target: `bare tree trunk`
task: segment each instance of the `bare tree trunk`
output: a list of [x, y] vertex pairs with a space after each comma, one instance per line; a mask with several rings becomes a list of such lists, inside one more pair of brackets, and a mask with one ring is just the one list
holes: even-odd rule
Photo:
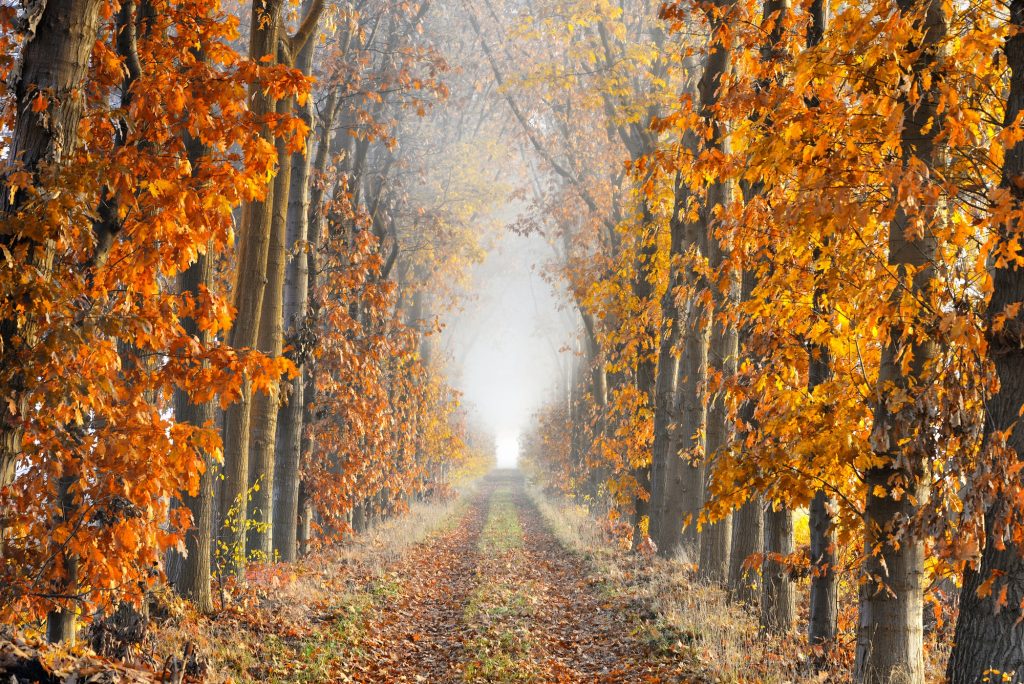
[[[290, 256], [285, 275], [285, 304], [284, 313], [293, 360], [300, 372], [289, 384], [287, 403], [281, 407], [279, 417], [277, 482], [274, 487], [277, 494], [274, 517], [274, 549], [281, 561], [290, 562], [296, 557], [301, 439], [303, 429], [305, 380], [306, 332], [309, 278], [307, 241], [310, 199], [309, 186], [311, 173], [311, 157], [307, 152], [292, 154], [292, 169], [287, 222], [286, 251]], [[310, 40], [300, 53], [297, 68], [308, 74], [311, 68], [314, 41]], [[312, 129], [312, 102], [308, 101], [299, 114]]]
[[[708, 310], [699, 302], [700, 294], [694, 294], [687, 303], [686, 331], [680, 385], [682, 414], [680, 419], [679, 450], [685, 457], [681, 459], [670, 459], [667, 471], [666, 491], [675, 491], [666, 504], [666, 515], [657, 540], [660, 554], [671, 555], [681, 545], [699, 553], [697, 521], [705, 500], [704, 464], [693, 462], [691, 458], [700, 452], [700, 440], [707, 424], [706, 390], [709, 348], [713, 310]], [[720, 42], [718, 28], [721, 24], [721, 13], [708, 13], [709, 29], [708, 56], [697, 87], [701, 117], [711, 131], [711, 136], [704, 144], [709, 150], [724, 145], [724, 138], [714, 117], [714, 107], [718, 99], [718, 85], [729, 64], [729, 48]], [[716, 182], [708, 186], [700, 208], [699, 218], [696, 222], [686, 221], [684, 236], [688, 258], [710, 255], [715, 206], [727, 204], [729, 188], [723, 184]], [[691, 266], [687, 266], [687, 279], [699, 289], [715, 286], [701, 279]], [[689, 523], [685, 530], [679, 529], [687, 519]]]
[[[248, 508], [250, 434], [252, 426], [252, 389], [249, 380], [245, 379], [240, 400], [227, 409], [224, 422], [224, 463], [220, 518], [222, 527], [221, 536], [229, 556], [224, 559], [227, 571], [240, 572], [244, 566]], [[243, 212], [234, 298], [236, 313], [229, 343], [236, 349], [255, 349], [259, 338], [261, 313], [268, 274], [267, 260], [270, 246], [274, 183], [268, 185], [265, 200], [248, 203]], [[250, 33], [250, 57], [257, 62], [275, 62], [277, 55], [282, 0], [253, 0]], [[275, 106], [272, 98], [257, 85], [251, 93], [250, 109], [258, 116], [273, 113]], [[264, 137], [271, 138], [269, 130], [264, 130]]]
[[[764, 501], [758, 496], [753, 496], [741, 505], [734, 516], [733, 534], [729, 574], [729, 590], [731, 599], [754, 606], [761, 594], [760, 574], [757, 570], [744, 567], [752, 555], [763, 552], [765, 519]], [[740, 435], [740, 443], [746, 443], [746, 438], [756, 431], [755, 415], [757, 403], [755, 398], [748, 398], [740, 408], [738, 417], [739, 429], [744, 433]], [[740, 299], [745, 302], [752, 297], [757, 281], [755, 273], [749, 269], [743, 272]], [[751, 327], [745, 324], [740, 331], [741, 338], [740, 345], [743, 351], [755, 364], [759, 358], [751, 349]]]
[[783, 505], [769, 507], [765, 513], [764, 531], [765, 551], [769, 556], [765, 561], [762, 569], [763, 585], [761, 608], [761, 626], [767, 631], [774, 633], [784, 633], [792, 630], [796, 620], [795, 588], [788, 569], [777, 557], [791, 555], [794, 550], [792, 511]]
[[[720, 520], [708, 524], [701, 535], [700, 556], [698, 570], [699, 576], [714, 583], [725, 584], [729, 576], [731, 541], [733, 530], [732, 514], [728, 514]], [[705, 475], [706, 481], [711, 477], [716, 456], [720, 450], [727, 448], [733, 436], [723, 390], [721, 390], [709, 399], [706, 430], [706, 460]], [[733, 376], [737, 371], [738, 335], [734, 326], [719, 319], [713, 323], [709, 357], [710, 369], [724, 379]], [[721, 292], [717, 286], [713, 286], [716, 312], [722, 312], [727, 302], [735, 296], [734, 291]], [[713, 248], [710, 268], [715, 272], [722, 267], [724, 260], [721, 250]]]
[[[77, 609], [74, 597], [79, 587], [78, 568], [79, 562], [77, 556], [60, 549], [55, 555], [55, 562], [60, 565], [62, 574], [54, 588], [54, 594], [62, 597], [58, 606], [48, 612], [46, 623], [46, 637], [50, 643], [65, 642], [74, 643], [76, 636]], [[59, 509], [55, 523], [59, 525], [67, 521], [76, 507], [70, 488], [77, 479], [77, 474], [69, 473], [60, 477], [57, 484], [57, 505]]]
[[835, 568], [835, 538], [832, 532], [832, 519], [827, 509], [830, 503], [824, 491], [820, 490], [815, 494], [810, 507], [810, 553], [812, 568], [808, 632], [809, 642], [814, 646], [827, 647], [833, 643], [837, 635], [838, 603], [838, 583]]
[[[654, 294], [654, 285], [650, 279], [650, 270], [657, 249], [655, 236], [651, 233], [654, 221], [648, 202], [643, 198], [642, 216], [641, 220], [645, 229], [636, 270], [632, 285], [634, 296], [641, 302], [649, 300]], [[657, 359], [653, 354], [653, 350], [644, 348], [641, 344], [636, 371], [636, 385], [639, 392], [646, 400], [646, 408], [652, 411], [655, 407], [657, 400], [656, 393]], [[651, 506], [651, 465], [648, 464], [634, 468], [633, 475], [644, 494], [634, 499], [634, 529], [633, 542], [635, 548], [642, 536], [639, 531], [640, 525], [646, 520], [649, 525]], [[653, 328], [648, 321], [643, 330], [649, 335], [652, 344], [658, 344], [657, 329]]]
[[760, 594], [760, 576], [756, 569], [749, 570], [744, 567], [745, 562], [754, 554], [760, 552], [764, 547], [764, 504], [759, 498], [753, 498], [743, 503], [733, 516], [733, 531], [729, 573], [729, 584], [730, 596], [733, 600], [751, 605], [755, 605]]
[[[946, 673], [950, 684], [977, 684], [988, 681], [1007, 681], [1018, 684], [1024, 680], [1024, 626], [1021, 607], [1024, 603], [1024, 549], [999, 527], [1017, 504], [1000, 494], [986, 513], [986, 537], [980, 565], [965, 572], [953, 648]], [[1021, 408], [1024, 404], [1024, 312], [1024, 272], [1010, 259], [1006, 265], [995, 268], [992, 297], [988, 305], [989, 331], [989, 352], [1000, 381], [998, 393], [987, 402], [986, 441], [991, 442], [997, 434], [1007, 434], [1006, 448], [1014, 452], [1017, 459], [1024, 459], [1024, 431], [1019, 424]], [[1003, 50], [1011, 73], [1003, 126], [1013, 126], [1024, 109], [1024, 0], [1011, 0], [1009, 7], [1010, 30]], [[1024, 175], [1024, 144], [1018, 142], [1005, 153], [1001, 184], [1012, 200], [1011, 211], [1018, 212], [1024, 204], [1024, 190], [1017, 181]], [[997, 250], [1018, 239], [1021, 225], [1016, 220], [1000, 227]], [[995, 577], [994, 587], [984, 596], [978, 595], [981, 585]], [[1007, 317], [1000, 330], [990, 324], [1003, 314]], [[1003, 606], [998, 601], [1005, 587], [1006, 592]], [[1018, 307], [1017, 314], [1008, 314], [1014, 306]], [[1009, 675], [1010, 680], [1002, 679], [1002, 673]]]
[[[205, 469], [200, 480], [199, 490], [194, 497], [186, 492], [182, 493], [182, 504], [192, 512], [193, 525], [185, 534], [186, 555], [178, 561], [177, 571], [173, 579], [174, 587], [180, 595], [191, 600], [200, 612], [209, 613], [214, 610], [211, 592], [211, 562], [213, 527], [213, 500], [214, 482], [217, 475], [217, 466], [210, 454], [204, 454]], [[201, 427], [211, 427], [215, 418], [213, 402], [193, 403], [186, 392], [175, 391], [175, 421]], [[197, 295], [202, 288], [209, 288], [212, 283], [212, 263], [208, 254], [202, 254], [180, 277], [181, 291]], [[209, 343], [209, 335], [199, 329], [194, 319], [188, 318], [181, 321], [186, 334], [198, 337], [203, 346]]]
[[[696, 532], [696, 520], [703, 505], [703, 469], [699, 463], [691, 461], [690, 457], [701, 445], [705, 408], [703, 388], [706, 380], [708, 337], [708, 328], [703, 323], [703, 312], [694, 297], [689, 297], [683, 335], [684, 347], [678, 380], [679, 416], [675, 435], [670, 435], [670, 454], [665, 467], [665, 489], [662, 518], [657, 530], [658, 535], [654, 540], [661, 556], [670, 557], [683, 548], [688, 552], [697, 551], [699, 542]], [[684, 528], [684, 522], [688, 519], [693, 522]]]
[[[825, 490], [819, 490], [814, 496], [809, 510], [810, 552], [812, 567], [808, 631], [809, 643], [826, 649], [834, 643], [837, 635], [838, 605], [838, 580], [835, 570], [836, 555], [832, 516], [829, 511], [832, 502]], [[815, 389], [832, 378], [832, 358], [827, 346], [822, 345], [812, 348], [809, 361], [808, 390], [812, 395]], [[812, 47], [820, 43], [826, 27], [826, 6], [824, 0], [813, 0], [809, 8], [810, 19], [807, 36], [807, 45]], [[824, 304], [821, 288], [816, 285], [814, 293], [814, 311], [819, 316], [827, 316], [829, 312]], [[817, 107], [816, 97], [809, 106]]]
[[[249, 517], [251, 521], [249, 532], [248, 548], [270, 561], [273, 553], [272, 536], [278, 414], [280, 409], [281, 382], [273, 382], [266, 393], [256, 394], [253, 398], [249, 486], [252, 490]], [[291, 183], [292, 155], [288, 153], [286, 141], [280, 138], [277, 142], [278, 169], [274, 181], [269, 244], [267, 259], [267, 279], [260, 315], [259, 350], [271, 358], [278, 358], [282, 356], [284, 324], [283, 301], [286, 264], [285, 240]], [[294, 105], [292, 97], [277, 102], [277, 115], [291, 116]]]
[[677, 435], [671, 423], [678, 419], [680, 393], [679, 389], [680, 361], [677, 349], [683, 335], [682, 313], [677, 305], [677, 292], [685, 283], [685, 270], [682, 260], [685, 243], [685, 224], [681, 216], [689, 197], [688, 188], [678, 173], [675, 182], [675, 196], [672, 216], [670, 220], [669, 284], [661, 300], [662, 329], [657, 366], [652, 449], [650, 519], [649, 534], [661, 551], [663, 541], [667, 543], [662, 554], [669, 554], [678, 542], [669, 530], [662, 531], [662, 526], [668, 519], [668, 525], [682, 527], [682, 521], [674, 518], [679, 514], [669, 507], [668, 499], [679, 495], [678, 488], [670, 491], [669, 474], [675, 474], [679, 469], [673, 460], [679, 460]]

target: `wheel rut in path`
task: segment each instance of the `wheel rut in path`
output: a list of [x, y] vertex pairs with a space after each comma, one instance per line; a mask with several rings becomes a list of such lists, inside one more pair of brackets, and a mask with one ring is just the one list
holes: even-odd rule
[[638, 620], [630, 601], [602, 590], [586, 560], [562, 547], [525, 491], [523, 476], [515, 471], [497, 471], [488, 476], [454, 527], [417, 545], [387, 570], [401, 588], [380, 604], [369, 619], [366, 632], [374, 637], [350, 672], [351, 682], [427, 682], [438, 684], [461, 682], [533, 682], [554, 684], [584, 682], [683, 682], [675, 665], [653, 652], [642, 638], [634, 636]]

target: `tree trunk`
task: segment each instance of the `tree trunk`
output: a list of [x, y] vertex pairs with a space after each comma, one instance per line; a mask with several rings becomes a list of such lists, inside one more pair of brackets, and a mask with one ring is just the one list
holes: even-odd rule
[[[53, 595], [64, 597], [59, 600], [58, 606], [48, 612], [46, 623], [46, 632], [47, 640], [52, 643], [65, 642], [74, 643], [76, 635], [77, 610], [74, 597], [77, 593], [79, 587], [78, 572], [79, 558], [62, 549], [55, 551], [55, 561], [60, 564], [62, 572], [60, 579], [55, 584]], [[55, 521], [57, 525], [67, 522], [71, 513], [76, 508], [71, 488], [78, 478], [74, 473], [62, 475], [57, 481], [56, 503], [59, 510]]]
[[[272, 536], [278, 414], [280, 409], [281, 382], [273, 382], [265, 393], [258, 393], [253, 398], [249, 485], [251, 492], [250, 520], [248, 550], [270, 561], [273, 556]], [[277, 141], [278, 170], [274, 180], [273, 201], [267, 262], [267, 278], [260, 316], [258, 349], [270, 358], [280, 358], [283, 351], [283, 292], [285, 276], [285, 238], [291, 181], [291, 157], [282, 138]], [[294, 102], [289, 98], [277, 103], [278, 116], [291, 116]]]
[[[729, 575], [729, 590], [731, 599], [755, 606], [761, 593], [760, 574], [756, 569], [748, 569], [743, 566], [751, 556], [762, 552], [765, 547], [764, 533], [765, 517], [764, 501], [758, 496], [754, 496], [742, 504], [734, 516], [734, 523]], [[747, 444], [751, 434], [756, 433], [756, 399], [748, 398], [739, 409], [738, 422], [741, 432], [739, 444]], [[745, 302], [752, 298], [757, 282], [757, 277], [753, 270], [748, 269], [742, 274], [740, 299]], [[756, 366], [759, 361], [758, 356], [751, 348], [752, 332], [750, 324], [742, 326], [740, 333], [740, 347]], [[770, 11], [766, 2], [766, 15]]]
[[760, 576], [756, 569], [750, 570], [744, 568], [744, 564], [753, 554], [758, 553], [764, 548], [764, 503], [757, 497], [743, 503], [733, 516], [733, 530], [729, 572], [730, 599], [750, 605], [755, 605], [760, 594]]
[[[672, 553], [678, 542], [669, 532], [661, 529], [667, 518], [669, 526], [681, 525], [681, 520], [675, 520], [675, 510], [668, 509], [668, 498], [679, 494], [677, 489], [670, 490], [669, 475], [679, 470], [673, 460], [679, 460], [676, 435], [672, 423], [678, 419], [680, 360], [677, 349], [682, 337], [681, 311], [677, 305], [677, 291], [685, 282], [682, 258], [685, 247], [685, 225], [681, 216], [689, 196], [688, 189], [677, 173], [673, 214], [670, 219], [669, 274], [668, 286], [661, 299], [662, 334], [660, 338], [656, 380], [651, 465], [651, 489], [649, 534], [664, 556]], [[662, 541], [668, 542], [662, 552]]]
[[792, 511], [781, 505], [769, 507], [764, 515], [764, 535], [766, 559], [762, 568], [763, 584], [761, 607], [761, 627], [770, 633], [787, 633], [793, 629], [796, 617], [795, 588], [789, 571], [778, 557], [791, 555], [794, 551], [793, 522]]
[[[279, 418], [278, 449], [279, 463], [275, 470], [277, 481], [274, 488], [277, 493], [274, 516], [274, 549], [281, 561], [290, 562], [296, 559], [299, 483], [299, 470], [304, 410], [303, 394], [305, 387], [305, 332], [307, 319], [309, 278], [307, 241], [310, 196], [309, 191], [311, 159], [307, 152], [292, 154], [292, 171], [287, 223], [286, 250], [290, 257], [285, 276], [285, 304], [284, 313], [292, 359], [300, 373], [290, 381], [287, 403], [281, 407]], [[310, 71], [314, 41], [310, 40], [300, 54], [297, 67], [306, 73]], [[308, 125], [312, 125], [312, 102], [308, 101], [301, 110], [301, 115]]]
[[[834, 643], [837, 635], [838, 605], [838, 580], [835, 570], [836, 555], [833, 522], [829, 509], [833, 503], [824, 490], [818, 490], [813, 498], [809, 512], [810, 552], [812, 567], [808, 630], [809, 644], [826, 649]], [[816, 388], [832, 378], [832, 360], [829, 348], [825, 344], [812, 348], [809, 359], [808, 390], [812, 395]], [[819, 44], [825, 32], [827, 7], [824, 0], [813, 0], [809, 8], [810, 19], [807, 35], [807, 46], [813, 47]], [[826, 318], [830, 313], [823, 302], [823, 290], [816, 285], [813, 295], [815, 315]], [[816, 107], [818, 99], [814, 98], [809, 106]], [[825, 275], [818, 269], [815, 276]]]
[[[697, 552], [699, 542], [696, 532], [696, 520], [703, 505], [703, 469], [700, 464], [691, 460], [692, 453], [700, 450], [705, 412], [703, 388], [705, 384], [706, 362], [708, 345], [707, 326], [703, 325], [703, 312], [693, 296], [687, 302], [684, 332], [684, 348], [680, 364], [680, 376], [677, 380], [679, 403], [678, 424], [670, 438], [670, 457], [666, 461], [663, 505], [663, 511], [655, 540], [660, 556], [671, 557], [681, 549], [687, 552]], [[691, 521], [684, 529], [684, 522]]]
[[[732, 514], [728, 514], [720, 520], [712, 522], [705, 527], [701, 536], [700, 556], [698, 570], [699, 577], [715, 583], [725, 584], [729, 576], [731, 541], [733, 530]], [[725, 391], [721, 389], [709, 401], [706, 430], [706, 459], [705, 474], [706, 482], [712, 475], [715, 458], [719, 451], [728, 447], [732, 437], [732, 431], [725, 402]], [[711, 370], [724, 380], [734, 375], [737, 369], [738, 337], [735, 327], [720, 318], [713, 323], [712, 336], [709, 351], [709, 363]], [[727, 302], [735, 296], [733, 288], [723, 293], [718, 286], [713, 286], [714, 298], [716, 312], [723, 312]], [[724, 265], [724, 255], [720, 249], [712, 248], [711, 271], [716, 272]]]
[[[655, 540], [661, 555], [670, 556], [681, 546], [699, 554], [697, 521], [704, 502], [704, 464], [692, 460], [701, 456], [701, 441], [706, 423], [706, 390], [708, 353], [712, 314], [699, 301], [700, 293], [691, 295], [686, 305], [686, 328], [679, 386], [681, 415], [679, 420], [678, 447], [673, 447], [673, 453], [681, 453], [684, 458], [669, 458], [666, 470], [664, 522], [659, 526], [659, 538]], [[717, 149], [724, 141], [714, 117], [713, 108], [717, 102], [720, 79], [728, 67], [730, 49], [718, 41], [721, 14], [715, 12], [708, 15], [710, 41], [706, 63], [697, 88], [701, 116], [712, 132], [704, 149]], [[716, 182], [707, 187], [697, 222], [685, 221], [682, 236], [686, 258], [708, 257], [714, 208], [727, 203], [728, 187]], [[685, 278], [699, 290], [711, 286], [706, 282], [701, 282], [692, 264], [687, 264]], [[692, 190], [677, 182], [676, 199]], [[699, 153], [701, 145], [694, 142], [693, 149]], [[689, 521], [684, 531], [683, 523]]]
[[[246, 561], [245, 547], [248, 516], [248, 504], [250, 435], [252, 424], [252, 389], [249, 380], [245, 379], [240, 400], [227, 409], [224, 422], [224, 462], [220, 517], [223, 543], [226, 548], [225, 569], [230, 572], [241, 572]], [[230, 338], [231, 345], [237, 349], [253, 349], [257, 346], [264, 295], [268, 275], [267, 264], [270, 241], [274, 183], [268, 185], [265, 200], [248, 203], [243, 212], [234, 298], [236, 314]], [[278, 41], [282, 0], [254, 0], [252, 7], [249, 54], [254, 61], [273, 64], [277, 57]], [[274, 112], [274, 100], [258, 86], [252, 89], [250, 107], [256, 116], [265, 116]], [[264, 130], [264, 136], [270, 140], [270, 130]]]
[[[25, 18], [27, 26], [18, 73], [12, 75], [16, 118], [5, 160], [9, 167], [13, 160], [37, 182], [49, 182], [35, 176], [44, 168], [47, 175], [57, 172], [78, 145], [77, 132], [84, 108], [84, 84], [91, 52], [98, 32], [101, 1], [97, 0], [51, 0], [42, 4], [42, 14], [29, 9]], [[28, 418], [28, 408], [23, 397], [25, 378], [20, 371], [24, 351], [31, 347], [35, 333], [31, 321], [24, 326], [14, 319], [0, 320], [0, 373], [12, 379], [3, 396], [14, 398], [13, 411], [4, 409], [0, 418], [0, 489], [14, 480], [24, 432], [22, 422]], [[44, 262], [50, 248], [19, 235], [10, 221], [20, 210], [25, 199], [25, 191], [10, 192], [4, 187], [0, 201], [0, 216], [5, 220], [0, 229], [0, 244], [20, 265]], [[46, 98], [46, 107], [36, 112], [33, 103], [38, 93]]]
[[[924, 472], [933, 439], [916, 401], [927, 381], [923, 373], [938, 350], [932, 341], [904, 341], [903, 326], [913, 325], [915, 329], [928, 329], [928, 322], [894, 320], [882, 355], [871, 443], [882, 464], [868, 470], [865, 477], [868, 493], [865, 509], [865, 580], [862, 586], [855, 675], [856, 681], [871, 684], [895, 681], [917, 684], [924, 682], [923, 645], [923, 602], [924, 544], [902, 528], [904, 521], [913, 520], [929, 492]], [[912, 104], [903, 97], [902, 157], [905, 167], [915, 158], [931, 169], [937, 160], [936, 135], [942, 130], [938, 109], [940, 95], [937, 86], [923, 88], [921, 83], [937, 60], [938, 44], [947, 30], [941, 0], [929, 0], [924, 8], [921, 44], [913, 47], [919, 53], [908, 75], [912, 88], [921, 90], [920, 100]], [[931, 230], [933, 216], [911, 217], [900, 205], [890, 226], [888, 263], [901, 280], [913, 272], [911, 291], [895, 286], [890, 299], [897, 308], [907, 295], [926, 302], [938, 244]], [[894, 390], [911, 400], [894, 413], [889, 410], [888, 398]], [[921, 9], [914, 0], [898, 0], [904, 16]], [[912, 361], [908, 374], [901, 371], [902, 355], [909, 354]], [[895, 488], [903, 491], [899, 498], [889, 495]], [[919, 218], [924, 225], [923, 233], [914, 225]]]
[[[1014, 684], [1024, 681], [1024, 625], [1021, 607], [1024, 603], [1024, 549], [997, 528], [1013, 511], [1014, 503], [1000, 494], [986, 513], [986, 540], [978, 568], [968, 568], [964, 578], [953, 648], [947, 672], [950, 684], [978, 684], [985, 681], [1003, 682], [999, 673], [1009, 673]], [[989, 352], [1000, 381], [999, 391], [987, 404], [986, 441], [992, 441], [998, 433], [1009, 434], [1006, 446], [1019, 459], [1024, 459], [1024, 431], [1019, 424], [1021, 408], [1024, 404], [1024, 313], [1008, 316], [1001, 329], [989, 326]], [[1003, 126], [1011, 126], [1024, 110], [1024, 0], [1011, 0], [1008, 11], [1011, 30], [1004, 48], [1011, 75]], [[1011, 260], [1007, 264], [995, 269], [992, 298], [988, 306], [988, 319], [1007, 314], [1007, 307], [1024, 304], [1024, 271]], [[1024, 143], [1019, 142], [1005, 152], [1001, 186], [1011, 196], [1013, 212], [1019, 211], [1024, 204], [1024, 190], [1017, 181], [1024, 175]], [[998, 250], [1019, 236], [1020, 226], [1015, 222], [1000, 227]], [[981, 585], [992, 577], [997, 577], [991, 591], [983, 597], [978, 594]], [[1006, 587], [1005, 604], [996, 603]]]
[[[641, 220], [644, 227], [644, 242], [640, 250], [640, 256], [636, 265], [637, 272], [633, 279], [633, 293], [638, 301], [645, 302], [654, 295], [654, 286], [650, 279], [657, 242], [652, 233], [654, 221], [648, 202], [643, 198], [642, 216]], [[639, 345], [636, 373], [636, 385], [639, 392], [646, 400], [646, 409], [653, 411], [657, 402], [656, 392], [657, 360], [652, 349], [645, 348], [643, 344]], [[634, 506], [634, 528], [633, 543], [635, 548], [642, 537], [639, 527], [646, 521], [649, 526], [651, 503], [651, 464], [644, 465], [634, 468], [633, 475], [644, 495], [635, 497]], [[649, 336], [651, 345], [658, 345], [657, 330], [648, 321], [643, 330]]]
[[[217, 466], [210, 454], [204, 454], [205, 469], [200, 480], [199, 490], [195, 496], [182, 492], [181, 503], [191, 511], [193, 525], [185, 534], [186, 555], [179, 560], [173, 583], [176, 590], [181, 596], [191, 600], [199, 612], [210, 613], [214, 610], [211, 591], [211, 562], [213, 526], [213, 500], [214, 482], [217, 475]], [[186, 392], [175, 391], [175, 421], [201, 427], [212, 427], [215, 416], [213, 402], [193, 403]], [[180, 277], [181, 292], [197, 296], [202, 288], [209, 288], [212, 283], [212, 262], [208, 254], [202, 254]], [[181, 323], [186, 333], [199, 338], [201, 345], [206, 346], [210, 342], [208, 333], [200, 331], [194, 319], [186, 318]]]
[[832, 518], [828, 511], [829, 500], [824, 491], [820, 490], [815, 494], [810, 507], [810, 556], [812, 565], [808, 633], [809, 643], [813, 646], [821, 646], [826, 648], [833, 644], [837, 635], [838, 603], [838, 583], [835, 568], [835, 539], [832, 530]]

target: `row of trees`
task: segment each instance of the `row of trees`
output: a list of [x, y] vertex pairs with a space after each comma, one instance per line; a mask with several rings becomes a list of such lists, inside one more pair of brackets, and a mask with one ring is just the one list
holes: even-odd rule
[[[243, 21], [216, 0], [51, 0], [0, 9], [5, 152], [0, 230], [0, 369], [0, 620], [20, 624], [46, 618], [50, 640], [73, 639], [76, 617], [139, 598], [163, 574], [202, 611], [212, 610], [211, 578], [240, 574], [249, 561], [293, 560], [314, 541], [361, 529], [373, 518], [401, 510], [411, 498], [437, 492], [486, 461], [486, 444], [470, 427], [430, 350], [437, 316], [452, 304], [463, 267], [481, 256], [471, 224], [493, 199], [458, 185], [458, 143], [467, 131], [452, 126], [451, 117], [476, 112], [472, 90], [448, 92], [444, 13], [431, 13], [429, 0], [406, 3], [366, 0], [331, 4], [310, 0], [295, 8], [278, 0], [254, 0]], [[430, 112], [449, 95], [463, 105], [460, 113]]]
[[[859, 608], [854, 675], [861, 682], [924, 681], [923, 616], [927, 587], [963, 583], [949, 676], [953, 683], [1024, 679], [1024, 569], [1020, 466], [1024, 438], [1015, 427], [1022, 410], [1024, 280], [1019, 230], [1024, 192], [1022, 2], [949, 4], [937, 0], [652, 2], [547, 0], [528, 4], [487, 0], [471, 18], [502, 94], [538, 164], [533, 228], [546, 234], [560, 255], [548, 271], [581, 317], [581, 344], [567, 394], [541, 414], [528, 454], [533, 466], [570, 492], [614, 503], [613, 514], [631, 516], [633, 544], [667, 556], [686, 551], [702, 578], [727, 586], [736, 599], [759, 603], [764, 628], [785, 633], [796, 627], [794, 565], [810, 572], [809, 640], [825, 652], [837, 648], [837, 579], [845, 567], [858, 570]], [[809, 514], [810, 546], [799, 554], [794, 547], [794, 512]]]

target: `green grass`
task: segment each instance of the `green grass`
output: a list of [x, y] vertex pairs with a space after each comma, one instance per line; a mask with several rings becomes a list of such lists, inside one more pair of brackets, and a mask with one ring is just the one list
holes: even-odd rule
[[523, 546], [523, 532], [515, 505], [511, 498], [509, 489], [499, 489], [493, 494], [487, 520], [479, 544], [479, 549], [482, 554], [495, 554], [504, 553]]
[[464, 680], [468, 682], [486, 682], [509, 683], [532, 681], [532, 674], [522, 665], [527, 661], [530, 649], [529, 640], [522, 634], [507, 629], [476, 637], [466, 644], [467, 652], [471, 655], [464, 671]]
[[[490, 682], [514, 684], [518, 682], [535, 681], [528, 666], [530, 653], [535, 647], [525, 627], [533, 611], [529, 588], [511, 584], [502, 576], [484, 578], [465, 605], [463, 617], [466, 623], [480, 626], [481, 633], [466, 643], [467, 660], [463, 675], [466, 682]], [[492, 495], [488, 515], [478, 545], [481, 555], [495, 557], [504, 555], [521, 548], [524, 542], [523, 531], [515, 504], [508, 488], [500, 488]]]

